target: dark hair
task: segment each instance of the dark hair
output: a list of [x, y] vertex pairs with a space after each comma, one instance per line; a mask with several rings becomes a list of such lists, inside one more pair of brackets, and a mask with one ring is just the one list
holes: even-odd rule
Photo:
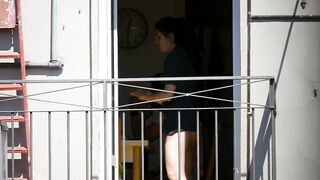
[[155, 29], [162, 33], [164, 36], [168, 36], [171, 33], [173, 33], [175, 42], [176, 45], [181, 47], [188, 51], [190, 50], [189, 37], [188, 27], [186, 22], [183, 17], [175, 18], [171, 17], [167, 16], [169, 17], [165, 17], [157, 21], [155, 25]]

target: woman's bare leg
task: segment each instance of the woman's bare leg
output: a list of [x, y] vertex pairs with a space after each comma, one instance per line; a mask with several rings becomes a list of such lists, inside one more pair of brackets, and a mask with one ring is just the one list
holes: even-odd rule
[[178, 150], [179, 148], [178, 143], [179, 133], [174, 133], [176, 134], [166, 136], [165, 149], [165, 159], [167, 174], [169, 179], [172, 180], [178, 180], [179, 178], [178, 171], [179, 163], [180, 161], [180, 174], [181, 180], [186, 180], [184, 169], [185, 161], [184, 155], [185, 153], [185, 132], [181, 132], [180, 135], [180, 160], [178, 154]]
[[166, 138], [165, 149], [165, 158], [166, 166], [168, 177], [171, 180], [178, 180], [179, 176], [178, 171], [179, 163], [180, 161], [180, 176], [181, 180], [189, 180], [191, 175], [193, 162], [193, 157], [195, 146], [195, 132], [185, 132], [185, 131], [180, 133], [180, 160], [178, 150], [179, 149], [178, 142], [179, 135], [176, 133], [172, 135], [168, 135]]

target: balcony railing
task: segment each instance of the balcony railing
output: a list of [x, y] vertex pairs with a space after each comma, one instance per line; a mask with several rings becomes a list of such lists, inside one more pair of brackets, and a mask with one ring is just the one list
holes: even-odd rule
[[[231, 121], [245, 120], [233, 114], [236, 110], [248, 115], [247, 129], [242, 129], [243, 132], [247, 132], [247, 149], [248, 153], [247, 176], [256, 180], [261, 172], [255, 170], [259, 167], [256, 161], [255, 147], [259, 140], [256, 136], [255, 124], [258, 120], [256, 114], [269, 113], [268, 120], [272, 126], [270, 139], [272, 152], [270, 165], [273, 179], [275, 179], [276, 170], [275, 137], [275, 96], [274, 79], [270, 77], [177, 77], [173, 78], [132, 78], [110, 79], [84, 80], [0, 80], [0, 83], [27, 83], [29, 95], [25, 97], [0, 92], [3, 97], [0, 101], [0, 115], [6, 115], [11, 117], [9, 122], [8, 146], [23, 146], [24, 141], [17, 143], [23, 134], [15, 134], [15, 116], [22, 114], [30, 118], [31, 155], [30, 162], [32, 169], [31, 179], [97, 179], [96, 175], [101, 179], [146, 179], [146, 149], [149, 144], [146, 134], [146, 114], [152, 114], [159, 126], [157, 130], [159, 141], [158, 151], [159, 171], [159, 179], [165, 179], [166, 173], [164, 167], [164, 133], [162, 124], [166, 120], [163, 114], [168, 111], [176, 111], [178, 124], [178, 142], [177, 146], [179, 167], [181, 155], [181, 140], [180, 136], [182, 119], [181, 112], [193, 110], [196, 114], [196, 133], [194, 178], [199, 180], [203, 176], [201, 164], [203, 160], [201, 155], [204, 147], [201, 143], [201, 117], [210, 117], [213, 125], [212, 133], [214, 157], [220, 157], [219, 145], [223, 140], [220, 136], [219, 123], [225, 120], [224, 114], [232, 114]], [[142, 102], [134, 102], [119, 104], [120, 92], [126, 87], [125, 93], [135, 88], [153, 91], [169, 91], [139, 85], [140, 82], [145, 83], [158, 81], [198, 81], [208, 88], [193, 92], [170, 92], [175, 94], [174, 98], [192, 97], [204, 100], [202, 104], [196, 107], [178, 108], [151, 107], [144, 104], [160, 101], [165, 99]], [[241, 99], [233, 99], [233, 91], [240, 91], [239, 87], [251, 87], [257, 84], [263, 86], [267, 96], [262, 99], [268, 102], [256, 103], [241, 101], [242, 97], [247, 97], [249, 93], [243, 93]], [[27, 166], [19, 164], [18, 154], [11, 151], [8, 168], [8, 177], [19, 177]], [[22, 112], [15, 103], [9, 103], [23, 98], [29, 98], [29, 112]], [[215, 179], [221, 178], [219, 158], [215, 158], [213, 167]], [[213, 91], [225, 91], [229, 89], [228, 95], [211, 96]], [[138, 131], [140, 136], [129, 139], [128, 134], [134, 133], [131, 131]], [[128, 165], [133, 161], [133, 175], [128, 175]], [[236, 146], [231, 151], [241, 151]], [[207, 82], [223, 82], [213, 85]], [[139, 119], [131, 117], [133, 112]], [[131, 129], [128, 129], [128, 122], [131, 122]], [[139, 124], [139, 126], [133, 126], [132, 123]], [[179, 180], [181, 173], [179, 168]]]

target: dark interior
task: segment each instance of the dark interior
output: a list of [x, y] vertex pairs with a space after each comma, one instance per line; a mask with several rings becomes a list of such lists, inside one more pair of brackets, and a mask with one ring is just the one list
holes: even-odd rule
[[[153, 43], [154, 24], [157, 19], [166, 16], [184, 16], [189, 27], [190, 34], [192, 45], [192, 49], [195, 56], [193, 64], [199, 76], [233, 76], [232, 51], [232, 1], [194, 0], [176, 0], [173, 4], [175, 12], [171, 14], [161, 10], [161, 3], [149, 8], [150, 1], [146, 0], [133, 0], [129, 2], [128, 0], [118, 0], [118, 9], [128, 8], [137, 9], [144, 15], [147, 20], [149, 25], [148, 36], [141, 44], [133, 48], [127, 48], [119, 47], [119, 77], [151, 77], [158, 73], [161, 73], [164, 56], [159, 53], [156, 46]], [[219, 179], [233, 179], [233, 110], [219, 110], [218, 114], [219, 144]], [[200, 111], [201, 133], [201, 138], [203, 142], [201, 146], [202, 161], [201, 164], [201, 179], [215, 179], [215, 155], [214, 114], [214, 111]], [[126, 123], [128, 139], [140, 138], [140, 131], [134, 130], [140, 128], [140, 117], [138, 112], [130, 113], [131, 123]], [[222, 90], [214, 91], [202, 95], [226, 99], [233, 99], [233, 93], [232, 88]], [[233, 83], [232, 81], [203, 81], [200, 85], [200, 89], [209, 89], [229, 85]], [[201, 100], [201, 106], [206, 107], [229, 107], [233, 105], [232, 103], [210, 100]], [[120, 104], [124, 104], [132, 102], [127, 94], [131, 89], [120, 87]], [[145, 174], [146, 179], [159, 179], [159, 171], [147, 167]], [[146, 129], [146, 136], [150, 136], [153, 141], [156, 135], [150, 134]], [[152, 86], [149, 82], [141, 85]], [[119, 30], [119, 37], [124, 35]], [[163, 4], [171, 3], [163, 0]], [[147, 59], [144, 64], [141, 59]], [[157, 156], [146, 156], [150, 158], [154, 158]], [[130, 164], [127, 171], [130, 173]], [[127, 178], [131, 175], [127, 174]], [[148, 166], [148, 161], [145, 165]]]

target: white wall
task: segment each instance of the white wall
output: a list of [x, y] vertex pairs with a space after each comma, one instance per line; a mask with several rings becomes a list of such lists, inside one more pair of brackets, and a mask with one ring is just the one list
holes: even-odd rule
[[[57, 39], [58, 47], [57, 51], [59, 60], [64, 62], [64, 67], [62, 70], [47, 69], [28, 69], [27, 74], [27, 80], [45, 80], [52, 79], [56, 80], [67, 79], [90, 79], [90, 65], [89, 12], [89, 1], [85, 0], [69, 0], [67, 1], [58, 1], [58, 17], [57, 24], [58, 34]], [[50, 60], [50, 15], [51, 0], [30, 0], [28, 1], [21, 1], [24, 39], [25, 56], [25, 60], [35, 62], [44, 63]], [[35, 113], [33, 117], [33, 131], [34, 135], [33, 144], [33, 166], [34, 180], [41, 179], [48, 179], [48, 115], [44, 113]], [[52, 177], [54, 179], [66, 179], [66, 174], [67, 170], [66, 165], [66, 113], [53, 113], [52, 116]], [[71, 113], [71, 179], [85, 179], [85, 129], [85, 117], [83, 113]], [[80, 105], [90, 107], [90, 94], [89, 87], [31, 97], [37, 99], [55, 101]], [[57, 110], [86, 109], [81, 107], [29, 100], [29, 110], [33, 111], [46, 110]], [[55, 90], [63, 88], [76, 86], [80, 84], [28, 84], [28, 94], [31, 95], [37, 93]], [[1, 79], [19, 79], [17, 72], [10, 69], [5, 70], [2, 68], [0, 74]], [[1, 47], [6, 46], [4, 41], [1, 41]], [[3, 33], [0, 37], [4, 37]]]
[[[64, 68], [61, 70], [45, 69], [29, 69], [27, 79], [31, 80], [34, 79], [87, 79], [90, 77], [89, 36], [89, 5], [87, 1], [70, 1], [62, 2], [58, 1], [58, 13], [57, 28], [58, 32], [57, 39], [57, 55], [59, 60], [64, 62]], [[34, 0], [28, 3], [24, 2], [22, 4], [25, 56], [26, 61], [41, 62], [48, 62], [50, 58], [50, 5], [51, 1], [40, 1]], [[54, 100], [61, 101], [89, 106], [89, 93], [88, 88], [84, 88], [76, 90], [77, 93], [70, 91], [63, 92], [64, 96], [62, 99], [61, 94], [57, 93], [50, 94], [49, 100]], [[76, 85], [68, 84], [50, 84], [42, 85], [30, 84], [28, 87], [28, 93], [31, 94], [41, 92], [44, 90], [52, 90]], [[51, 108], [54, 109], [74, 109], [74, 107], [66, 107], [59, 105], [52, 104], [40, 105], [36, 102], [30, 100], [29, 105], [29, 110], [47, 110]]]
[[[251, 27], [251, 56], [250, 54], [251, 62], [250, 67], [252, 76], [267, 75], [275, 76], [277, 81], [276, 98], [277, 108], [276, 125], [277, 169], [277, 179], [305, 179], [316, 180], [320, 178], [320, 144], [318, 138], [320, 135], [320, 98], [319, 94], [315, 97], [313, 91], [320, 88], [320, 63], [319, 59], [320, 55], [320, 22], [308, 22], [304, 23], [300, 22], [291, 23], [285, 22], [262, 22], [260, 23], [253, 23]], [[271, 179], [270, 174], [271, 170], [270, 155], [270, 124], [268, 124], [268, 118], [263, 119], [263, 112], [256, 112], [256, 124], [255, 128], [256, 132], [256, 175], [255, 179]], [[292, 15], [295, 7], [296, 1], [252, 1], [252, 15]], [[265, 104], [268, 93], [268, 86], [253, 85], [251, 91], [252, 103], [256, 103]], [[308, 14], [315, 15], [320, 15], [320, 3], [316, 0], [311, 0], [307, 2], [306, 10], [302, 10], [299, 3], [297, 11], [298, 15]], [[241, 33], [246, 34], [245, 29]]]

